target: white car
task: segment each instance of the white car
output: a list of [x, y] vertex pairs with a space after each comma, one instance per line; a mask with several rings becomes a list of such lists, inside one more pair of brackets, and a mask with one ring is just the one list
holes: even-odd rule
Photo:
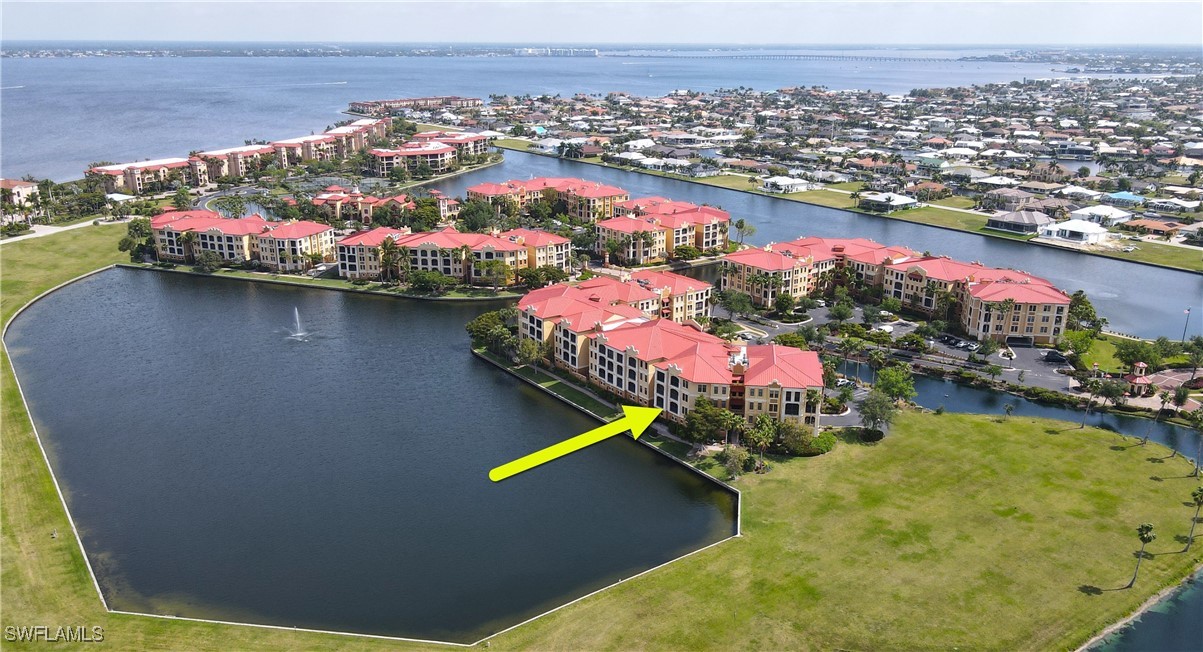
[[883, 325], [878, 327], [874, 330], [876, 330], [887, 333], [892, 333], [895, 328], [891, 325]]

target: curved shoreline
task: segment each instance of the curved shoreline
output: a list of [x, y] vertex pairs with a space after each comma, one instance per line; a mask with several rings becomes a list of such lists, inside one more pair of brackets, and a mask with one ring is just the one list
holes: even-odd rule
[[[495, 148], [561, 160], [606, 168], [626, 173], [641, 174], [676, 181], [690, 183], [713, 189], [737, 192], [766, 198], [798, 203], [870, 217], [877, 217], [926, 227], [979, 236], [999, 240], [1016, 242], [1136, 264], [1199, 275], [1203, 275], [1203, 270], [1193, 269], [1146, 261], [1136, 260], [1068, 247], [1059, 246], [1055, 244], [1015, 238], [1003, 235], [969, 230], [914, 220], [910, 220], [886, 214], [874, 213], [846, 208], [840, 208], [786, 196], [781, 196], [740, 188], [732, 188], [703, 182], [696, 179], [658, 174], [649, 171], [625, 168], [611, 165], [601, 162], [578, 159], [566, 159], [548, 154], [526, 150], [522, 150], [509, 146], [493, 144]], [[948, 208], [936, 205], [935, 208]]]
[[1197, 581], [1203, 581], [1203, 562], [1189, 574], [1181, 580], [1159, 591], [1144, 602], [1132, 613], [1120, 620], [1106, 627], [1083, 644], [1075, 648], [1075, 652], [1088, 652], [1089, 649], [1102, 642], [1109, 636], [1118, 632], [1139, 619], [1142, 615], [1158, 604], [1185, 589], [1187, 584]]

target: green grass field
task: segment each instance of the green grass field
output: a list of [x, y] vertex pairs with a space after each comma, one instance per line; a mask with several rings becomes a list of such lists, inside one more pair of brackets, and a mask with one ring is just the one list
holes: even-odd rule
[[929, 202], [930, 204], [954, 208], [967, 209], [972, 209], [976, 203], [972, 198], [954, 195]]
[[1124, 252], [1117, 250], [1099, 250], [1094, 253], [1109, 257], [1157, 264], [1197, 271], [1203, 271], [1203, 249], [1197, 248], [1188, 248], [1152, 242], [1143, 241], [1138, 243], [1131, 243], [1139, 248], [1132, 252]]
[[850, 194], [832, 192], [825, 190], [812, 190], [783, 196], [789, 200], [829, 207], [843, 209], [855, 209], [858, 200], [853, 199]]
[[[842, 444], [825, 457], [774, 460], [771, 473], [741, 477], [745, 536], [616, 587], [490, 641], [490, 649], [945, 649], [957, 647], [987, 650], [1071, 648], [1137, 607], [1146, 597], [1183, 577], [1203, 560], [1203, 544], [1181, 553], [1192, 511], [1182, 504], [1199, 480], [1185, 478], [1191, 466], [1155, 444], [1140, 448], [1110, 432], [1045, 420], [906, 413], [886, 439], [875, 445]], [[3, 424], [0, 442], [3, 624], [79, 624], [105, 627], [105, 644], [113, 649], [406, 649], [419, 646], [387, 641], [108, 614], [102, 610], [67, 522], [5, 359], [3, 373]], [[83, 229], [4, 246], [2, 312], [6, 320], [36, 294], [69, 278], [125, 257], [113, 248], [124, 226]], [[1151, 521], [1159, 533], [1134, 590], [1117, 590], [1131, 575], [1137, 543], [1134, 526]], [[709, 459], [702, 468], [722, 474]]]

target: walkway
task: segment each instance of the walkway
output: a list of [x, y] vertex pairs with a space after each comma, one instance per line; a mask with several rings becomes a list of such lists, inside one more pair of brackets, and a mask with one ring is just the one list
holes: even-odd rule
[[[34, 225], [32, 228], [33, 233], [7, 238], [0, 240], [0, 245], [13, 243], [34, 238], [49, 236], [66, 231], [93, 226], [93, 220], [87, 220], [78, 223], [65, 226], [41, 225]], [[101, 221], [100, 225], [122, 223], [128, 221], [131, 217], [127, 216], [115, 220]]]

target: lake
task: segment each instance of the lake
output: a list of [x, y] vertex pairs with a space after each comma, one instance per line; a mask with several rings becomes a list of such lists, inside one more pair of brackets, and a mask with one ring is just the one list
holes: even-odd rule
[[[403, 300], [117, 268], [75, 283], [34, 304], [14, 321], [6, 340], [26, 396], [109, 606], [114, 609], [469, 643], [569, 600], [735, 534], [735, 495], [629, 438], [618, 437], [498, 484], [487, 480], [489, 468], [597, 426], [596, 422], [470, 355], [464, 324], [491, 305]], [[307, 335], [293, 338], [295, 310]]]

